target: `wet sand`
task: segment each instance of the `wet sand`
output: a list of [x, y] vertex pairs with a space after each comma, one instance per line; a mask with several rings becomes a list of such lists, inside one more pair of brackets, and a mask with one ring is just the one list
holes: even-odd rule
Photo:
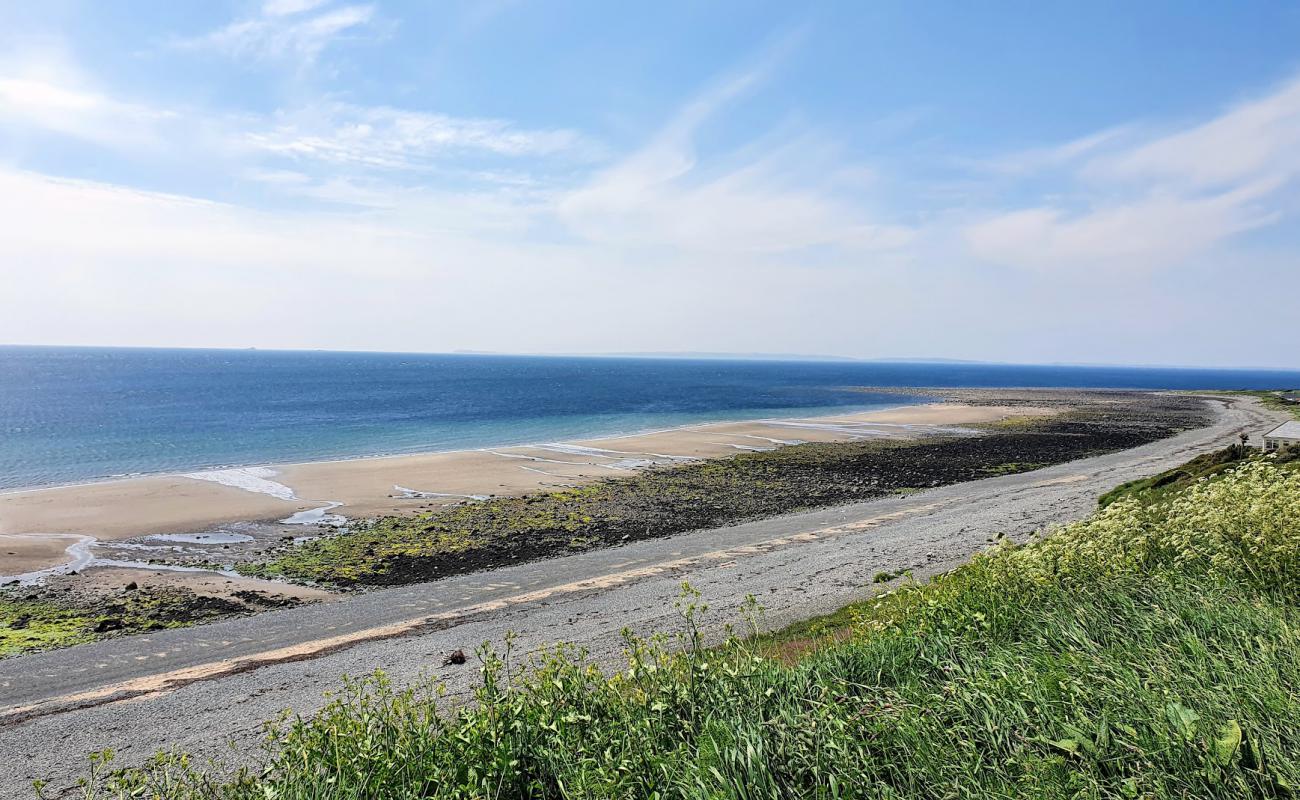
[[116, 591], [129, 582], [134, 582], [143, 590], [158, 587], [177, 587], [187, 589], [200, 596], [225, 597], [236, 589], [263, 593], [271, 597], [286, 597], [302, 602], [314, 602], [338, 598], [336, 593], [317, 588], [240, 576], [234, 578], [211, 572], [183, 572], [115, 567], [98, 567], [78, 575], [64, 578], [62, 584], [74, 591], [91, 593]]
[[84, 538], [73, 534], [19, 535], [0, 535], [0, 562], [4, 565], [0, 572], [7, 574], [18, 574], [41, 570], [57, 564], [66, 563], [70, 556], [67, 552], [67, 547]]
[[0, 576], [11, 576], [68, 563], [69, 534], [105, 541], [131, 539], [151, 534], [205, 531], [232, 522], [285, 520], [300, 512], [318, 512], [299, 518], [306, 523], [328, 512], [354, 518], [410, 513], [482, 496], [515, 495], [624, 475], [636, 469], [694, 459], [720, 457], [796, 443], [910, 437], [944, 432], [945, 427], [989, 422], [1012, 416], [1051, 414], [1060, 409], [939, 403], [823, 417], [706, 424], [640, 434], [537, 445], [310, 463], [136, 478], [0, 494]]

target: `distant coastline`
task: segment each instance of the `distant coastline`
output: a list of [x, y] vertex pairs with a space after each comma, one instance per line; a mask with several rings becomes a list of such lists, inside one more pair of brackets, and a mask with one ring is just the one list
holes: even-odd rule
[[57, 345], [12, 342], [0, 344], [0, 351], [25, 349], [107, 351], [242, 352], [404, 356], [474, 356], [510, 358], [561, 359], [565, 358], [682, 360], [791, 363], [911, 364], [918, 365], [968, 365], [997, 367], [1050, 368], [1072, 367], [1090, 369], [1189, 371], [1220, 372], [1269, 372], [1300, 375], [1300, 366], [1286, 366], [1247, 364], [1241, 365], [1145, 362], [1071, 361], [1044, 362], [932, 356], [854, 356], [838, 354], [815, 354], [768, 352], [686, 351], [580, 351], [564, 352], [508, 351], [470, 349], [432, 350], [395, 350], [263, 347], [255, 346], [201, 346], [169, 347], [134, 345]]

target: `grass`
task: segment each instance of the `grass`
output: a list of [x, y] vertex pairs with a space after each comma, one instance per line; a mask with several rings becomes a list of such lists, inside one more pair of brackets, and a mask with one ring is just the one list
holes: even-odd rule
[[1260, 456], [1169, 491], [1153, 501], [1121, 496], [1090, 518], [1019, 547], [1005, 544], [926, 584], [912, 583], [780, 633], [732, 640], [718, 649], [702, 645], [699, 596], [687, 588], [681, 600], [682, 628], [675, 637], [627, 638], [627, 664], [611, 677], [578, 652], [557, 649], [518, 667], [508, 639], [502, 656], [481, 648], [482, 678], [474, 704], [444, 708], [436, 685], [395, 688], [380, 674], [354, 682], [315, 719], [286, 719], [273, 728], [266, 767], [230, 778], [209, 777], [180, 754], [163, 754], [143, 768], [113, 773], [106, 754], [95, 757], [95, 786], [86, 797], [252, 798], [744, 798], [1222, 798], [1295, 796], [1300, 779], [1300, 533], [1300, 465]]
[[249, 611], [244, 605], [221, 598], [199, 596], [187, 589], [154, 587], [90, 596], [56, 594], [16, 586], [0, 593], [0, 658], [31, 652], [75, 645], [107, 637], [185, 626], [210, 619]]
[[1244, 395], [1258, 398], [1264, 407], [1289, 414], [1295, 418], [1300, 420], [1300, 403], [1289, 402], [1280, 397], [1284, 393], [1300, 392], [1296, 389], [1277, 389], [1275, 390], [1216, 390], [1195, 392], [1199, 394], [1211, 394]]
[[73, 645], [93, 640], [98, 619], [84, 610], [63, 608], [50, 602], [0, 599], [0, 658], [25, 652]]
[[[1234, 445], [1214, 452], [1202, 454], [1184, 464], [1153, 476], [1124, 483], [1102, 495], [1099, 499], [1099, 507], [1104, 508], [1122, 498], [1130, 498], [1145, 503], [1157, 502], [1203, 479], [1208, 479], [1241, 465], [1245, 461], [1258, 459], [1260, 451], [1256, 449], [1238, 447]], [[1279, 464], [1285, 464], [1300, 460], [1300, 451], [1286, 449], [1276, 455], [1272, 462]]]
[[[1295, 403], [1284, 400], [1280, 396], [1280, 392], [1268, 392], [1256, 391], [1247, 393], [1260, 398], [1262, 405], [1272, 409], [1288, 413], [1296, 419], [1300, 419], [1300, 404]], [[1292, 392], [1297, 390], [1283, 390], [1288, 392]]]

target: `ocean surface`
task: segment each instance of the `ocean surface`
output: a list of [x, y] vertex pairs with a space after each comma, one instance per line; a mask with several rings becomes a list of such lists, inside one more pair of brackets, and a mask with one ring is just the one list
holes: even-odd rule
[[1039, 386], [1165, 388], [1270, 388], [1300, 386], [1300, 372], [880, 362], [803, 362], [261, 351], [0, 347], [0, 489], [69, 483], [125, 475], [529, 443], [648, 430], [706, 421], [804, 415], [923, 402], [922, 398], [855, 391], [858, 386]]

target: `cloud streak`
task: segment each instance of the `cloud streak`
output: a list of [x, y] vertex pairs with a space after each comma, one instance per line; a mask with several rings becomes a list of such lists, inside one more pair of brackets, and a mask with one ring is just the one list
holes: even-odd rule
[[260, 61], [293, 59], [303, 63], [313, 63], [325, 49], [341, 37], [369, 25], [375, 17], [374, 5], [358, 4], [324, 8], [324, 0], [272, 0], [265, 4], [257, 16], [236, 21], [203, 35], [175, 40], [172, 45], [181, 49], [215, 51], [233, 58]]
[[1099, 270], [1105, 272], [1144, 272], [1158, 270], [1209, 255], [1234, 237], [1278, 223], [1300, 176], [1300, 79], [1297, 75], [1262, 96], [1233, 106], [1209, 119], [1178, 130], [1142, 135], [1135, 126], [1109, 130], [1054, 148], [1038, 150], [995, 161], [995, 167], [1012, 175], [1034, 177], [1048, 170], [1065, 169], [1066, 184], [1054, 186], [1052, 203], [986, 214], [967, 225], [963, 233], [971, 253], [982, 260], [1042, 271]]
[[557, 206], [561, 220], [580, 236], [599, 244], [635, 248], [674, 248], [687, 251], [764, 255], [827, 247], [864, 251], [900, 249], [913, 234], [904, 226], [875, 221], [862, 205], [835, 191], [838, 179], [862, 168], [841, 163], [817, 176], [823, 144], [813, 135], [785, 136], [735, 149], [733, 157], [705, 164], [694, 145], [699, 131], [759, 85], [789, 44], [789, 37], [752, 68], [728, 75], [686, 103], [644, 147], [597, 174], [582, 187], [564, 195]]
[[509, 157], [547, 156], [591, 146], [573, 130], [529, 130], [500, 119], [465, 118], [386, 107], [365, 107], [340, 103], [331, 103], [280, 113], [271, 124], [246, 134], [246, 141], [256, 149], [293, 158], [392, 169], [412, 168], [432, 159], [474, 151]]

